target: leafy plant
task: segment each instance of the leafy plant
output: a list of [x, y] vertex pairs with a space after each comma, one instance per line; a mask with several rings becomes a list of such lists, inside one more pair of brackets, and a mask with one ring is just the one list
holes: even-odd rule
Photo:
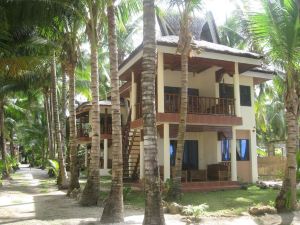
[[131, 186], [125, 186], [123, 189], [123, 197], [124, 201], [128, 199], [130, 194], [132, 191], [132, 190]]
[[187, 215], [189, 215], [193, 217], [197, 220], [199, 220], [200, 216], [204, 214], [203, 213], [210, 207], [205, 203], [204, 204], [196, 205], [198, 206], [189, 205], [185, 206], [183, 210], [183, 214], [184, 213]]
[[172, 179], [167, 179], [165, 183], [163, 184], [162, 191], [163, 198], [166, 200], [173, 200], [175, 199], [174, 195], [175, 185], [176, 185]]
[[48, 175], [50, 177], [57, 177], [59, 173], [59, 164], [57, 160], [52, 160], [48, 159], [48, 167], [47, 165]]
[[297, 180], [300, 180], [300, 152], [297, 152], [296, 156], [297, 166], [296, 177], [297, 175]]

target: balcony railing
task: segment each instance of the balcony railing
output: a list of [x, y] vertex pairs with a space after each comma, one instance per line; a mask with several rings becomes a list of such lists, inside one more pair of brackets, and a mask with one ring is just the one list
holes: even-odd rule
[[[89, 132], [91, 131], [91, 127], [89, 123], [85, 122], [83, 123], [77, 122], [77, 137], [89, 137]], [[112, 124], [110, 123], [100, 123], [100, 133], [103, 134], [112, 134]]]
[[[209, 114], [224, 115], [235, 116], [235, 112], [234, 99], [224, 98], [206, 97], [192, 96], [188, 96], [188, 113], [191, 114]], [[179, 113], [180, 109], [180, 94], [165, 94], [164, 104], [166, 113]]]

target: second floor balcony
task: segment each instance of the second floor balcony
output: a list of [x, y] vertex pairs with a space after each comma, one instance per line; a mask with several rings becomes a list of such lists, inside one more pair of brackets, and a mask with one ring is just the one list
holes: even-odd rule
[[[189, 95], [188, 97], [187, 114], [212, 115], [232, 116], [236, 116], [235, 107], [235, 103], [234, 99], [230, 98], [226, 98], [206, 97]], [[180, 94], [174, 94], [164, 93], [164, 113], [180, 113]], [[141, 118], [142, 116], [142, 104], [137, 102], [136, 107], [136, 119]]]
[[[76, 122], [77, 128], [77, 137], [80, 138], [89, 137], [89, 135], [91, 131], [91, 124], [89, 123], [89, 119], [88, 114], [86, 114], [78, 117]], [[100, 119], [100, 133], [102, 134], [111, 135], [112, 133], [112, 121], [110, 116], [105, 118], [101, 116]]]

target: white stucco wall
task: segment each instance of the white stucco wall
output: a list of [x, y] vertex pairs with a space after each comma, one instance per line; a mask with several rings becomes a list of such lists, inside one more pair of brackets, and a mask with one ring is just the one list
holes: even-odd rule
[[[215, 78], [214, 74], [217, 68], [213, 67], [211, 68], [206, 70], [201, 73], [189, 73], [189, 88], [194, 88], [199, 90], [199, 96], [210, 97], [214, 97], [215, 95]], [[182, 72], [178, 71], [165, 70], [164, 73], [164, 86], [179, 87], [181, 87], [180, 78], [181, 73]]]

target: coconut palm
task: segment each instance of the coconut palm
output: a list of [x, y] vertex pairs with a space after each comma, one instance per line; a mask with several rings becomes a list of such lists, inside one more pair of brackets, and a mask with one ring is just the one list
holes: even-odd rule
[[256, 98], [255, 105], [256, 126], [257, 130], [257, 135], [258, 143], [262, 144], [267, 146], [268, 155], [275, 155], [275, 144], [284, 142], [286, 139], [286, 125], [284, 115], [284, 89], [282, 85], [284, 81], [278, 74], [273, 80], [272, 84], [265, 83], [260, 85], [259, 92]]
[[108, 25], [108, 34], [110, 58], [110, 66], [111, 88], [112, 116], [112, 181], [111, 189], [109, 197], [104, 208], [101, 220], [102, 223], [118, 223], [124, 221], [123, 192], [123, 168], [122, 145], [122, 133], [120, 128], [121, 126], [120, 98], [119, 91], [118, 63], [118, 58], [117, 41], [116, 32], [115, 9], [115, 0], [110, 0], [107, 7]]
[[161, 225], [165, 224], [162, 206], [160, 188], [160, 181], [158, 161], [157, 131], [156, 124], [155, 101], [155, 86], [156, 64], [157, 59], [156, 53], [155, 20], [154, 0], [144, 0], [143, 3], [143, 48], [142, 71], [141, 85], [142, 87], [142, 100], [143, 104], [142, 108], [143, 122], [144, 154], [145, 168], [145, 192], [146, 196], [145, 205], [145, 214], [143, 224], [148, 225], [152, 224], [155, 225]]
[[59, 173], [58, 180], [58, 185], [60, 189], [67, 189], [69, 184], [67, 175], [65, 162], [64, 155], [64, 145], [62, 142], [62, 137], [61, 126], [59, 118], [58, 106], [57, 99], [57, 86], [56, 63], [55, 55], [54, 53], [51, 65], [51, 93], [53, 97], [52, 100], [53, 112], [54, 122], [54, 126], [56, 138], [57, 147], [58, 151]]
[[175, 5], [178, 7], [180, 15], [180, 28], [178, 46], [177, 50], [181, 55], [181, 91], [179, 125], [177, 141], [176, 155], [175, 166], [175, 174], [173, 174], [173, 179], [174, 187], [173, 185], [171, 196], [176, 199], [179, 199], [181, 196], [181, 184], [182, 166], [182, 162], [184, 147], [186, 127], [186, 123], [188, 102], [188, 61], [191, 49], [192, 49], [191, 42], [192, 44], [192, 35], [190, 31], [190, 18], [192, 11], [200, 7], [201, 0], [171, 0], [171, 5]]
[[299, 100], [300, 91], [299, 82], [299, 59], [300, 35], [299, 12], [299, 6], [297, 0], [287, 0], [283, 1], [279, 0], [261, 0], [263, 8], [263, 12], [255, 13], [250, 16], [250, 28], [256, 41], [265, 45], [265, 50], [273, 63], [285, 73], [285, 80], [284, 84], [285, 88], [285, 95], [284, 101], [286, 110], [285, 114], [287, 126], [287, 140], [286, 144], [287, 148], [287, 163], [282, 187], [275, 203], [277, 209], [280, 211], [284, 209], [296, 209], [297, 205], [296, 190], [296, 154], [298, 147], [298, 130]]

